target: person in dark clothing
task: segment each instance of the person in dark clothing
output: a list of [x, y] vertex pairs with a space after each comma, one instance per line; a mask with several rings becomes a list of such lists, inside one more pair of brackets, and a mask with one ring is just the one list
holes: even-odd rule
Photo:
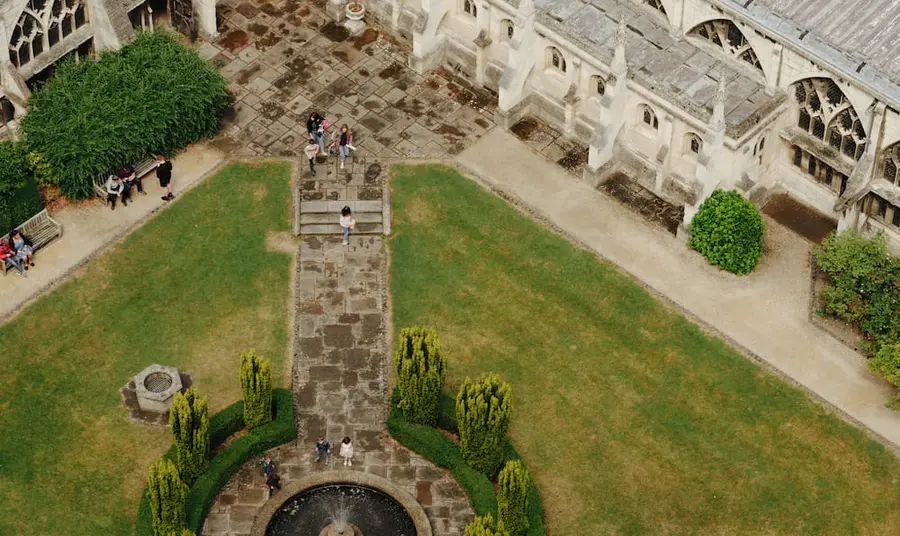
[[307, 129], [310, 136], [314, 139], [322, 154], [326, 154], [325, 145], [325, 130], [327, 130], [327, 120], [322, 116], [316, 112], [312, 112], [307, 121]]
[[129, 198], [132, 188], [136, 188], [141, 195], [146, 195], [146, 193], [143, 189], [141, 179], [137, 177], [134, 167], [128, 164], [119, 170], [118, 175], [128, 191]]
[[33, 243], [30, 238], [22, 233], [17, 229], [13, 229], [10, 234], [9, 244], [22, 264], [25, 270], [35, 266], [33, 258], [34, 254]]
[[305, 153], [309, 161], [309, 166], [312, 176], [316, 176], [315, 161], [320, 149], [319, 145], [316, 142], [311, 136], [304, 150], [304, 154]]
[[279, 477], [274, 471], [267, 475], [266, 481], [266, 485], [269, 491], [269, 497], [275, 494], [276, 491], [281, 489], [280, 481]]
[[171, 201], [174, 197], [172, 190], [171, 182], [172, 166], [171, 162], [162, 155], [158, 155], [157, 158], [158, 163], [156, 171], [157, 177], [159, 180], [160, 187], [166, 189], [167, 194], [161, 198], [166, 201]]
[[267, 476], [275, 472], [275, 466], [270, 456], [265, 456], [261, 464], [263, 474]]

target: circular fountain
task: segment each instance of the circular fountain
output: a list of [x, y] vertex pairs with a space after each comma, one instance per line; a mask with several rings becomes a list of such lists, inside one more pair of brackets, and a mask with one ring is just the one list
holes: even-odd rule
[[292, 536], [297, 534], [327, 536], [432, 536], [431, 527], [423, 508], [410, 494], [383, 478], [365, 473], [338, 471], [327, 471], [310, 475], [285, 487], [263, 507], [258, 514], [250, 536]]

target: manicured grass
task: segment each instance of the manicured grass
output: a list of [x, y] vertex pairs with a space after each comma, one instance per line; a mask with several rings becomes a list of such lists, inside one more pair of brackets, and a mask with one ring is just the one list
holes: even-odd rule
[[272, 360], [276, 385], [283, 384], [287, 374], [288, 309], [291, 255], [265, 249], [266, 232], [289, 231], [290, 169], [288, 163], [233, 164], [177, 200], [172, 206], [93, 262], [83, 272], [0, 328], [5, 347], [0, 367], [0, 535], [130, 535], [149, 465], [172, 444], [169, 429], [130, 422], [117, 391], [145, 366], [156, 362], [175, 366], [192, 374], [196, 388], [209, 396], [211, 411], [219, 410], [240, 398], [239, 351], [252, 348]]
[[548, 535], [881, 535], [895, 532], [900, 524], [900, 465], [895, 457], [859, 430], [834, 417], [801, 392], [733, 351], [654, 299], [636, 283], [589, 253], [580, 251], [447, 167], [405, 167], [396, 169], [391, 179], [393, 211], [391, 286], [395, 330], [417, 323], [436, 327], [449, 360], [451, 389], [466, 376], [494, 370], [512, 385], [514, 400], [512, 439], [534, 477], [543, 498]]

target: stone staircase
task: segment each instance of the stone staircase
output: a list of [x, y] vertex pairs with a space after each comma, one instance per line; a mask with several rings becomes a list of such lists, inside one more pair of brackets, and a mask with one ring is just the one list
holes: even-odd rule
[[385, 209], [383, 168], [376, 158], [352, 157], [347, 159], [344, 169], [339, 168], [337, 157], [320, 158], [316, 166], [317, 177], [310, 176], [305, 160], [300, 168], [296, 198], [299, 202], [295, 216], [295, 233], [302, 235], [342, 235], [339, 220], [343, 206], [349, 206], [357, 225], [352, 233], [359, 235], [375, 235], [389, 232], [389, 211]]

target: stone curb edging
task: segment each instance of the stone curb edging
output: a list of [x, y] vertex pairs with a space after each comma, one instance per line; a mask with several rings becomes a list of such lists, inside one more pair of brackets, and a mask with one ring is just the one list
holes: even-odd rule
[[364, 473], [348, 470], [337, 470], [335, 471], [326, 471], [309, 475], [284, 487], [279, 493], [282, 497], [267, 502], [257, 513], [250, 534], [252, 536], [265, 536], [268, 525], [275, 512], [294, 496], [306, 489], [322, 485], [333, 484], [352, 484], [371, 488], [384, 493], [398, 501], [412, 519], [415, 526], [417, 536], [432, 536], [432, 528], [424, 509], [414, 497], [400, 487], [386, 479], [369, 473]]

